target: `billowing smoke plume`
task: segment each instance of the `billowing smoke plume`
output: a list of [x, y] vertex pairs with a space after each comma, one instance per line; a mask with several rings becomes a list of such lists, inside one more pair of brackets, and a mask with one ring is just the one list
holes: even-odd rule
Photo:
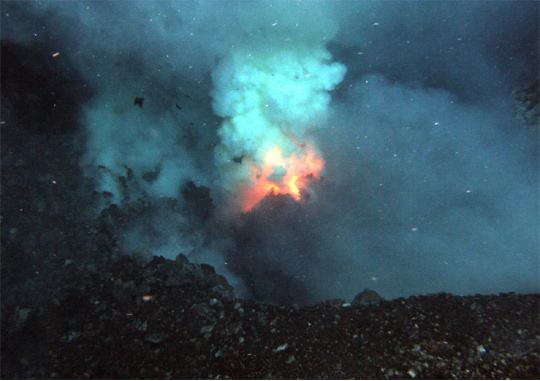
[[80, 164], [100, 195], [92, 207], [97, 214], [112, 203], [127, 211], [142, 200], [144, 212], [124, 225], [121, 242], [125, 254], [146, 251], [172, 258], [181, 251], [195, 260], [210, 262], [248, 296], [267, 301], [309, 303], [325, 298], [349, 298], [366, 286], [388, 297], [443, 291], [462, 293], [509, 291], [539, 291], [538, 128], [526, 127], [515, 118], [512, 91], [529, 85], [538, 75], [538, 2], [194, 2], [3, 2], [2, 37], [15, 42], [45, 46], [82, 74], [95, 97], [80, 107], [81, 144], [85, 153]]
[[[289, 194], [296, 198], [300, 197], [302, 183], [307, 176], [316, 177], [322, 169], [322, 159], [317, 156], [316, 149], [309, 141], [309, 131], [325, 122], [330, 100], [329, 92], [342, 80], [345, 73], [344, 65], [329, 63], [330, 55], [322, 45], [299, 45], [283, 35], [263, 45], [252, 45], [233, 50], [214, 72], [215, 89], [214, 94], [214, 110], [226, 120], [217, 132], [222, 142], [217, 148], [216, 159], [222, 171], [225, 184], [232, 192], [239, 192], [239, 200], [244, 211], [250, 211], [268, 192]], [[239, 182], [245, 183], [239, 187]]]

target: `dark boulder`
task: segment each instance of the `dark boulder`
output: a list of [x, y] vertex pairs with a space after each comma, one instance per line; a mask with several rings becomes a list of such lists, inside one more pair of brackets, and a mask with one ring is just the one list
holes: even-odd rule
[[372, 305], [377, 304], [384, 300], [376, 291], [369, 289], [366, 288], [360, 293], [356, 295], [352, 302], [353, 307], [354, 306], [367, 305]]

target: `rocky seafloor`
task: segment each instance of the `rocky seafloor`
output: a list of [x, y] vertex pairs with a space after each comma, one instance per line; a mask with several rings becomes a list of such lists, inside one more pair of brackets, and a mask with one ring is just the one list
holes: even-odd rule
[[22, 299], [10, 300], [10, 290], [3, 287], [2, 330], [2, 378], [318, 378], [540, 378], [539, 296], [508, 294], [459, 297], [447, 294], [439, 294], [401, 299], [348, 303], [336, 300], [305, 307], [271, 305], [236, 299], [225, 279], [215, 273], [211, 266], [190, 263], [181, 255], [174, 261], [156, 258], [144, 265], [127, 256], [116, 256], [98, 264], [76, 263], [64, 260], [51, 263], [50, 283], [34, 291], [42, 295], [43, 303], [29, 305]]

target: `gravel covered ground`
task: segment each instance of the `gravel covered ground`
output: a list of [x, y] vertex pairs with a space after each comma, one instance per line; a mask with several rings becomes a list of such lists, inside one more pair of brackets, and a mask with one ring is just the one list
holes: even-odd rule
[[191, 264], [181, 255], [174, 262], [157, 257], [144, 266], [127, 257], [118, 256], [90, 269], [85, 264], [57, 263], [59, 273], [69, 271], [70, 278], [42, 290], [48, 301], [39, 308], [12, 303], [7, 311], [3, 309], [2, 340], [2, 378], [359, 378], [539, 378], [539, 295], [512, 295], [460, 297], [443, 294], [385, 301], [369, 305], [353, 305], [337, 300], [308, 307], [268, 305], [235, 299], [224, 278], [215, 274], [211, 266]]

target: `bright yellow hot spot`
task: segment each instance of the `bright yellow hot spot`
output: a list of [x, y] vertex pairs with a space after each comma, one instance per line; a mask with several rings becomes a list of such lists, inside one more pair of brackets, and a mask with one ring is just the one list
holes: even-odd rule
[[313, 148], [308, 145], [298, 145], [302, 148], [299, 153], [294, 153], [288, 156], [284, 156], [280, 147], [275, 146], [268, 150], [264, 156], [264, 162], [260, 165], [251, 164], [251, 183], [247, 186], [240, 190], [240, 194], [242, 205], [242, 210], [245, 212], [249, 211], [263, 199], [267, 195], [271, 193], [276, 194], [287, 194], [298, 201], [302, 199], [302, 191], [310, 180], [318, 178], [324, 166], [324, 162], [322, 158], [316, 154]]

